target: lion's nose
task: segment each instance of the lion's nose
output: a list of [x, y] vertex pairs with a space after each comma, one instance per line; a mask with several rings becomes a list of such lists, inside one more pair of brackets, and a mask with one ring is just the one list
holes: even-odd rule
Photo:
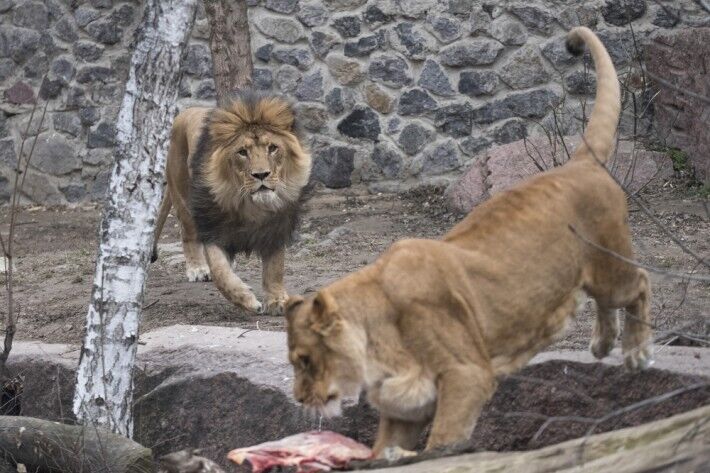
[[263, 180], [269, 176], [271, 172], [267, 171], [263, 171], [265, 172], [257, 172], [250, 174], [255, 178], [261, 180]]

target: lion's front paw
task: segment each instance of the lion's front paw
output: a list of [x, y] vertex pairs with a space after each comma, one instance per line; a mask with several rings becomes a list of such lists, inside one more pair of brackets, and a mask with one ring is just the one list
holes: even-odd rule
[[252, 312], [259, 314], [263, 312], [263, 307], [261, 303], [251, 291], [241, 297], [240, 304], [246, 309]]
[[274, 295], [268, 295], [265, 301], [264, 314], [272, 316], [279, 316], [283, 315], [284, 311], [285, 304], [288, 298], [288, 296], [285, 292], [280, 294]]
[[210, 272], [209, 267], [205, 265], [206, 266], [202, 266], [186, 267], [186, 275], [189, 282], [206, 282], [211, 280], [211, 276]]
[[637, 347], [628, 351], [629, 352], [624, 353], [624, 363], [626, 368], [630, 371], [640, 371], [649, 368], [653, 363], [651, 347], [648, 345]]

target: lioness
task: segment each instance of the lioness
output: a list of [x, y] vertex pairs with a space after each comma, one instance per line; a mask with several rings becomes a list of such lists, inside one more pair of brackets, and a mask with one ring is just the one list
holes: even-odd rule
[[326, 414], [338, 412], [342, 397], [356, 396], [363, 387], [381, 416], [374, 451], [379, 455], [386, 446], [413, 449], [424, 427], [433, 421], [426, 449], [468, 440], [481, 409], [495, 390], [497, 377], [515, 371], [558, 336], [575, 312], [577, 295], [583, 290], [595, 299], [598, 310], [590, 348], [597, 358], [607, 356], [619, 332], [616, 308], [627, 309], [622, 345], [626, 365], [633, 370], [646, 367], [650, 359], [649, 338], [650, 287], [647, 273], [584, 242], [580, 236], [630, 259], [632, 255], [625, 194], [603, 167], [613, 147], [620, 106], [619, 85], [614, 67], [600, 40], [587, 28], [579, 27], [568, 33], [568, 48], [578, 54], [586, 42], [594, 59], [598, 77], [596, 102], [582, 143], [567, 164], [536, 176], [478, 206], [439, 241], [414, 239], [397, 242], [375, 262], [306, 298], [292, 297], [286, 305], [289, 359], [295, 370], [294, 393], [297, 400]]
[[188, 281], [207, 281], [211, 277], [222, 294], [233, 303], [255, 312], [262, 311], [262, 306], [250, 289], [231, 269], [231, 260], [237, 252], [256, 252], [261, 256], [263, 268], [262, 281], [266, 299], [263, 307], [265, 312], [274, 315], [282, 313], [287, 296], [283, 284], [285, 249], [296, 227], [303, 189], [308, 182], [311, 168], [311, 157], [302, 147], [294, 131], [294, 114], [290, 105], [280, 98], [260, 96], [244, 91], [221, 109], [189, 108], [180, 113], [174, 121], [167, 160], [167, 187], [157, 221], [153, 252], [153, 262], [157, 257], [157, 243], [170, 209], [174, 204], [180, 225]]

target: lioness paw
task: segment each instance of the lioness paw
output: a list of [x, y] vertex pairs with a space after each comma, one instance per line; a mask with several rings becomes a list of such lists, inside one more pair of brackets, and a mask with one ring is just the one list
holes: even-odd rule
[[591, 342], [590, 346], [590, 350], [596, 359], [601, 359], [609, 355], [612, 350], [614, 346], [615, 340], [614, 338], [606, 337], [607, 338], [599, 337], [595, 337]]
[[406, 450], [398, 446], [393, 446], [391, 447], [386, 447], [381, 453], [378, 457], [388, 461], [393, 462], [402, 459], [402, 458], [416, 456], [418, 452], [414, 451]]
[[646, 346], [640, 347], [630, 350], [624, 354], [624, 363], [626, 368], [630, 371], [641, 371], [650, 367], [653, 363], [651, 348], [647, 344]]
[[209, 267], [205, 266], [197, 266], [195, 267], [188, 267], [186, 270], [186, 275], [189, 282], [206, 282], [211, 280], [211, 276], [210, 272]]

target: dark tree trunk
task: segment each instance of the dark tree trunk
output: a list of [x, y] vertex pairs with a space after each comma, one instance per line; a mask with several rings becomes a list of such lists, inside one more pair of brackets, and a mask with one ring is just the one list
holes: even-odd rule
[[213, 72], [218, 100], [221, 106], [235, 90], [251, 87], [253, 68], [246, 0], [205, 0], [205, 7], [210, 27], [210, 45], [213, 62]]

